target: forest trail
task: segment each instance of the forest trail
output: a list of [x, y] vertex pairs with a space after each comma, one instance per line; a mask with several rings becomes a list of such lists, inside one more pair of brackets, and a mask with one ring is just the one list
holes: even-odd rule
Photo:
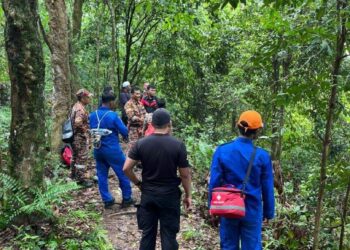
[[[141, 231], [138, 229], [136, 217], [136, 207], [132, 206], [132, 207], [122, 209], [120, 205], [122, 200], [122, 196], [119, 184], [118, 179], [112, 169], [110, 169], [109, 176], [109, 188], [116, 200], [116, 204], [110, 209], [105, 210], [96, 184], [91, 188], [83, 190], [80, 190], [75, 194], [77, 203], [81, 203], [81, 206], [84, 207], [88, 204], [93, 205], [96, 210], [101, 212], [103, 221], [102, 222], [105, 230], [107, 230], [109, 240], [112, 244], [115, 250], [137, 250], [139, 247], [139, 242], [141, 238]], [[191, 212], [187, 214], [182, 207], [180, 227], [180, 231], [177, 236], [179, 244], [179, 249], [184, 250], [215, 250], [219, 249], [219, 237], [218, 230], [211, 227], [206, 224], [194, 202], [194, 205]], [[135, 199], [136, 204], [140, 203], [141, 194], [139, 189], [136, 186], [132, 185], [133, 198]], [[158, 231], [157, 240], [157, 250], [161, 249], [160, 244], [160, 237]], [[137, 175], [141, 175], [141, 169], [134, 168]], [[127, 145], [123, 143], [122, 144], [123, 151], [126, 152]]]
[[[139, 242], [141, 238], [141, 231], [138, 230], [136, 216], [136, 208], [132, 207], [121, 209], [120, 205], [121, 201], [121, 192], [119, 188], [118, 180], [110, 170], [109, 186], [111, 191], [116, 199], [116, 205], [111, 209], [105, 210], [99, 194], [97, 185], [91, 188], [85, 190], [81, 190], [76, 193], [76, 199], [84, 203], [95, 204], [97, 210], [101, 211], [102, 215], [104, 228], [107, 230], [109, 239], [112, 244], [114, 249], [119, 250], [137, 250], [139, 246]], [[204, 224], [204, 219], [200, 217], [198, 209], [197, 211], [195, 207], [189, 214], [182, 213], [180, 226], [181, 226], [180, 232], [178, 234], [179, 249], [194, 250], [214, 250], [219, 249], [219, 244], [218, 231]], [[133, 185], [133, 196], [138, 204], [140, 201], [140, 191]], [[157, 240], [157, 249], [161, 249], [160, 244], [160, 238], [158, 233]]]

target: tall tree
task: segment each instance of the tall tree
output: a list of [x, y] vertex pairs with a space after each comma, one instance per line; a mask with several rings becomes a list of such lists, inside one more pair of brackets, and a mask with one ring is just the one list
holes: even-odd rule
[[49, 16], [49, 22], [50, 30], [49, 41], [51, 49], [51, 59], [53, 71], [54, 92], [53, 107], [53, 124], [51, 136], [51, 147], [52, 151], [58, 151], [61, 144], [61, 126], [64, 120], [65, 120], [70, 109], [71, 99], [70, 100], [71, 92], [71, 87], [69, 79], [70, 75], [69, 62], [69, 46], [68, 23], [65, 1], [61, 0], [51, 1], [53, 0], [45, 0], [46, 6]]
[[323, 140], [322, 155], [321, 159], [320, 180], [318, 195], [316, 212], [315, 219], [314, 237], [313, 246], [313, 250], [319, 249], [319, 243], [320, 223], [322, 212], [323, 200], [325, 191], [327, 174], [327, 163], [332, 136], [332, 129], [336, 110], [338, 87], [338, 81], [339, 75], [341, 68], [341, 63], [344, 57], [344, 50], [347, 34], [347, 30], [346, 26], [348, 17], [348, 13], [346, 12], [347, 6], [347, 0], [337, 0], [337, 24], [338, 30], [336, 40], [336, 49], [335, 58], [333, 63], [333, 67], [331, 83], [331, 90], [328, 105], [327, 117], [326, 121], [325, 134]]
[[[116, 69], [117, 51], [117, 47], [116, 40], [117, 42], [116, 35], [116, 17], [115, 10], [114, 1], [110, 0], [107, 0], [107, 2], [111, 17], [111, 36], [112, 34], [111, 45], [112, 49], [111, 51], [112, 55], [110, 73], [113, 87], [116, 84], [117, 80]], [[118, 81], [118, 86], [119, 84], [120, 86], [120, 81]], [[118, 87], [119, 90], [119, 86]]]
[[80, 37], [81, 33], [81, 27], [83, 11], [83, 6], [84, 0], [74, 0], [74, 3], [72, 17], [72, 27], [71, 31], [69, 35], [69, 63], [70, 71], [71, 75], [70, 80], [72, 92], [72, 98], [74, 98], [74, 94], [78, 89], [80, 85], [78, 70], [74, 62], [74, 58], [76, 53], [77, 53], [77, 48], [76, 44]]
[[84, 0], [76, 0], [74, 1], [73, 14], [73, 37], [75, 38], [79, 38], [81, 33], [81, 29], [83, 10], [82, 11]]
[[161, 13], [163, 12], [160, 6], [154, 1], [146, 2], [140, 2], [133, 0], [129, 0], [125, 6], [125, 30], [124, 34], [125, 44], [124, 69], [123, 72], [122, 81], [128, 80], [132, 82], [134, 81], [143, 69], [141, 66], [141, 60], [144, 55], [144, 49], [151, 32], [155, 30], [161, 20]]
[[6, 17], [5, 38], [5, 44], [8, 60], [8, 65], [11, 82], [11, 104], [12, 112], [9, 147], [10, 149], [11, 163], [9, 167], [10, 173], [21, 181], [25, 187], [36, 186], [41, 185], [43, 178], [43, 167], [40, 160], [45, 138], [44, 130], [45, 124], [44, 102], [45, 68], [41, 41], [39, 36], [38, 25], [37, 0], [2, 0], [2, 6]]

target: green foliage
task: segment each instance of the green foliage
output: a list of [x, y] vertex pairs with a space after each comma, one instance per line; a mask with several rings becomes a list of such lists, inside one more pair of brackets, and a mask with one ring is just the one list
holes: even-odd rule
[[55, 217], [53, 211], [53, 204], [58, 204], [62, 201], [62, 197], [68, 193], [79, 188], [77, 184], [73, 182], [69, 183], [62, 183], [62, 182], [53, 184], [49, 182], [47, 183], [47, 187], [43, 189], [33, 188], [28, 190], [24, 189], [18, 181], [6, 174], [0, 172], [0, 194], [2, 194], [0, 198], [1, 204], [1, 210], [0, 228], [4, 229], [11, 223], [17, 219], [24, 216], [28, 218], [30, 216], [40, 216], [48, 219], [52, 219]]
[[[112, 250], [113, 248], [109, 242], [107, 236], [107, 232], [100, 226], [96, 226], [92, 231], [73, 238], [68, 238], [60, 237], [58, 232], [53, 231], [50, 235], [46, 236], [34, 233], [32, 228], [29, 226], [25, 227], [21, 227], [17, 228], [18, 232], [17, 236], [13, 239], [13, 243], [11, 247], [5, 247], [6, 250], [19, 249], [23, 250], [27, 249], [31, 249], [35, 250], [44, 249], [56, 250], [60, 249], [75, 250], [84, 249], [93, 250], [97, 249], [106, 250]], [[90, 219], [90, 224], [94, 222]]]
[[[311, 245], [313, 224], [319, 181], [319, 164], [329, 95], [332, 79], [332, 66], [334, 62], [336, 34], [339, 25], [336, 13], [336, 1], [267, 0], [261, 1], [253, 0], [161, 1], [147, 0], [136, 2], [131, 31], [143, 26], [146, 15], [152, 14], [157, 24], [149, 33], [144, 43], [139, 40], [133, 43], [130, 52], [132, 64], [139, 58], [139, 73], [131, 69], [127, 77], [133, 84], [141, 86], [143, 82], [148, 81], [156, 85], [159, 96], [165, 97], [168, 109], [172, 112], [176, 135], [186, 142], [195, 182], [194, 194], [195, 202], [207, 212], [206, 203], [207, 180], [213, 152], [218, 145], [231, 140], [236, 136], [235, 123], [242, 110], [255, 109], [262, 113], [265, 126], [262, 138], [256, 143], [269, 150], [273, 141], [281, 135], [282, 141], [281, 162], [287, 205], [277, 205], [277, 217], [264, 232], [267, 249], [303, 249]], [[82, 32], [80, 38], [74, 42], [75, 50], [74, 59], [82, 85], [98, 95], [104, 85], [114, 84], [116, 92], [122, 78], [128, 41], [125, 36], [128, 8], [133, 1], [114, 1], [116, 13], [116, 55], [111, 48], [112, 36], [111, 16], [108, 8], [103, 1], [84, 1]], [[336, 249], [339, 237], [339, 226], [346, 187], [350, 176], [349, 159], [350, 115], [349, 85], [350, 60], [345, 56], [339, 78], [339, 88], [332, 142], [329, 154], [329, 162], [324, 211], [322, 218], [321, 240], [323, 249]], [[1, 210], [0, 223], [4, 227], [14, 216], [40, 213], [53, 218], [51, 205], [60, 202], [66, 188], [49, 184], [45, 190], [23, 190], [20, 184], [7, 176], [0, 175]], [[103, 245], [87, 237], [82, 240], [52, 238], [42, 244], [42, 239], [28, 229], [22, 228], [23, 233], [17, 241], [23, 242], [23, 249], [48, 248], [56, 249], [57, 245], [69, 249], [78, 249], [84, 244], [85, 248], [103, 249]], [[0, 148], [6, 161], [11, 113], [9, 107], [0, 107]], [[51, 128], [50, 114], [52, 85], [50, 54], [45, 46], [46, 76], [45, 94], [47, 98], [46, 127]], [[99, 215], [78, 209], [59, 219], [61, 225], [67, 226], [76, 221], [98, 220]], [[6, 55], [3, 45], [0, 54], [0, 81], [8, 82]], [[53, 170], [54, 182], [66, 174], [57, 174], [58, 162], [49, 155], [44, 162]], [[40, 5], [40, 16], [46, 30], [48, 30], [48, 15], [41, 0]], [[277, 130], [273, 131], [279, 107], [284, 109], [283, 123]], [[199, 239], [196, 232], [190, 229], [183, 233], [187, 240]], [[345, 247], [349, 248], [350, 219], [347, 215]], [[117, 76], [111, 75], [113, 55], [116, 57]], [[74, 0], [66, 4], [70, 17]], [[103, 239], [104, 232], [100, 231], [93, 236]], [[0, 23], [4, 23], [3, 13], [0, 9]], [[82, 237], [84, 232], [77, 229], [77, 237]]]
[[5, 107], [0, 107], [0, 154], [4, 154], [5, 155], [7, 153], [9, 136], [10, 136], [10, 127], [11, 111], [9, 107], [3, 106]]

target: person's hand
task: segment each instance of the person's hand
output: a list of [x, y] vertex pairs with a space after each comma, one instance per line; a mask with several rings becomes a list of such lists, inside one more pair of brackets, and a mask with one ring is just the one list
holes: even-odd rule
[[191, 197], [186, 197], [183, 199], [183, 203], [186, 210], [187, 211], [191, 210], [192, 205], [192, 201]]
[[218, 227], [219, 225], [219, 217], [214, 215], [210, 215], [210, 222], [213, 227]]

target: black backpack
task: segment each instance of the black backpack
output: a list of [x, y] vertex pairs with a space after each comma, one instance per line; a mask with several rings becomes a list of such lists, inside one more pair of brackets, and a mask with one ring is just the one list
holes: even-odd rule
[[[69, 118], [63, 123], [62, 128], [62, 141], [65, 143], [72, 143], [74, 139], [74, 134], [73, 123], [75, 119], [72, 120], [71, 115], [69, 115]], [[74, 114], [74, 118], [75, 118], [75, 112]]]

